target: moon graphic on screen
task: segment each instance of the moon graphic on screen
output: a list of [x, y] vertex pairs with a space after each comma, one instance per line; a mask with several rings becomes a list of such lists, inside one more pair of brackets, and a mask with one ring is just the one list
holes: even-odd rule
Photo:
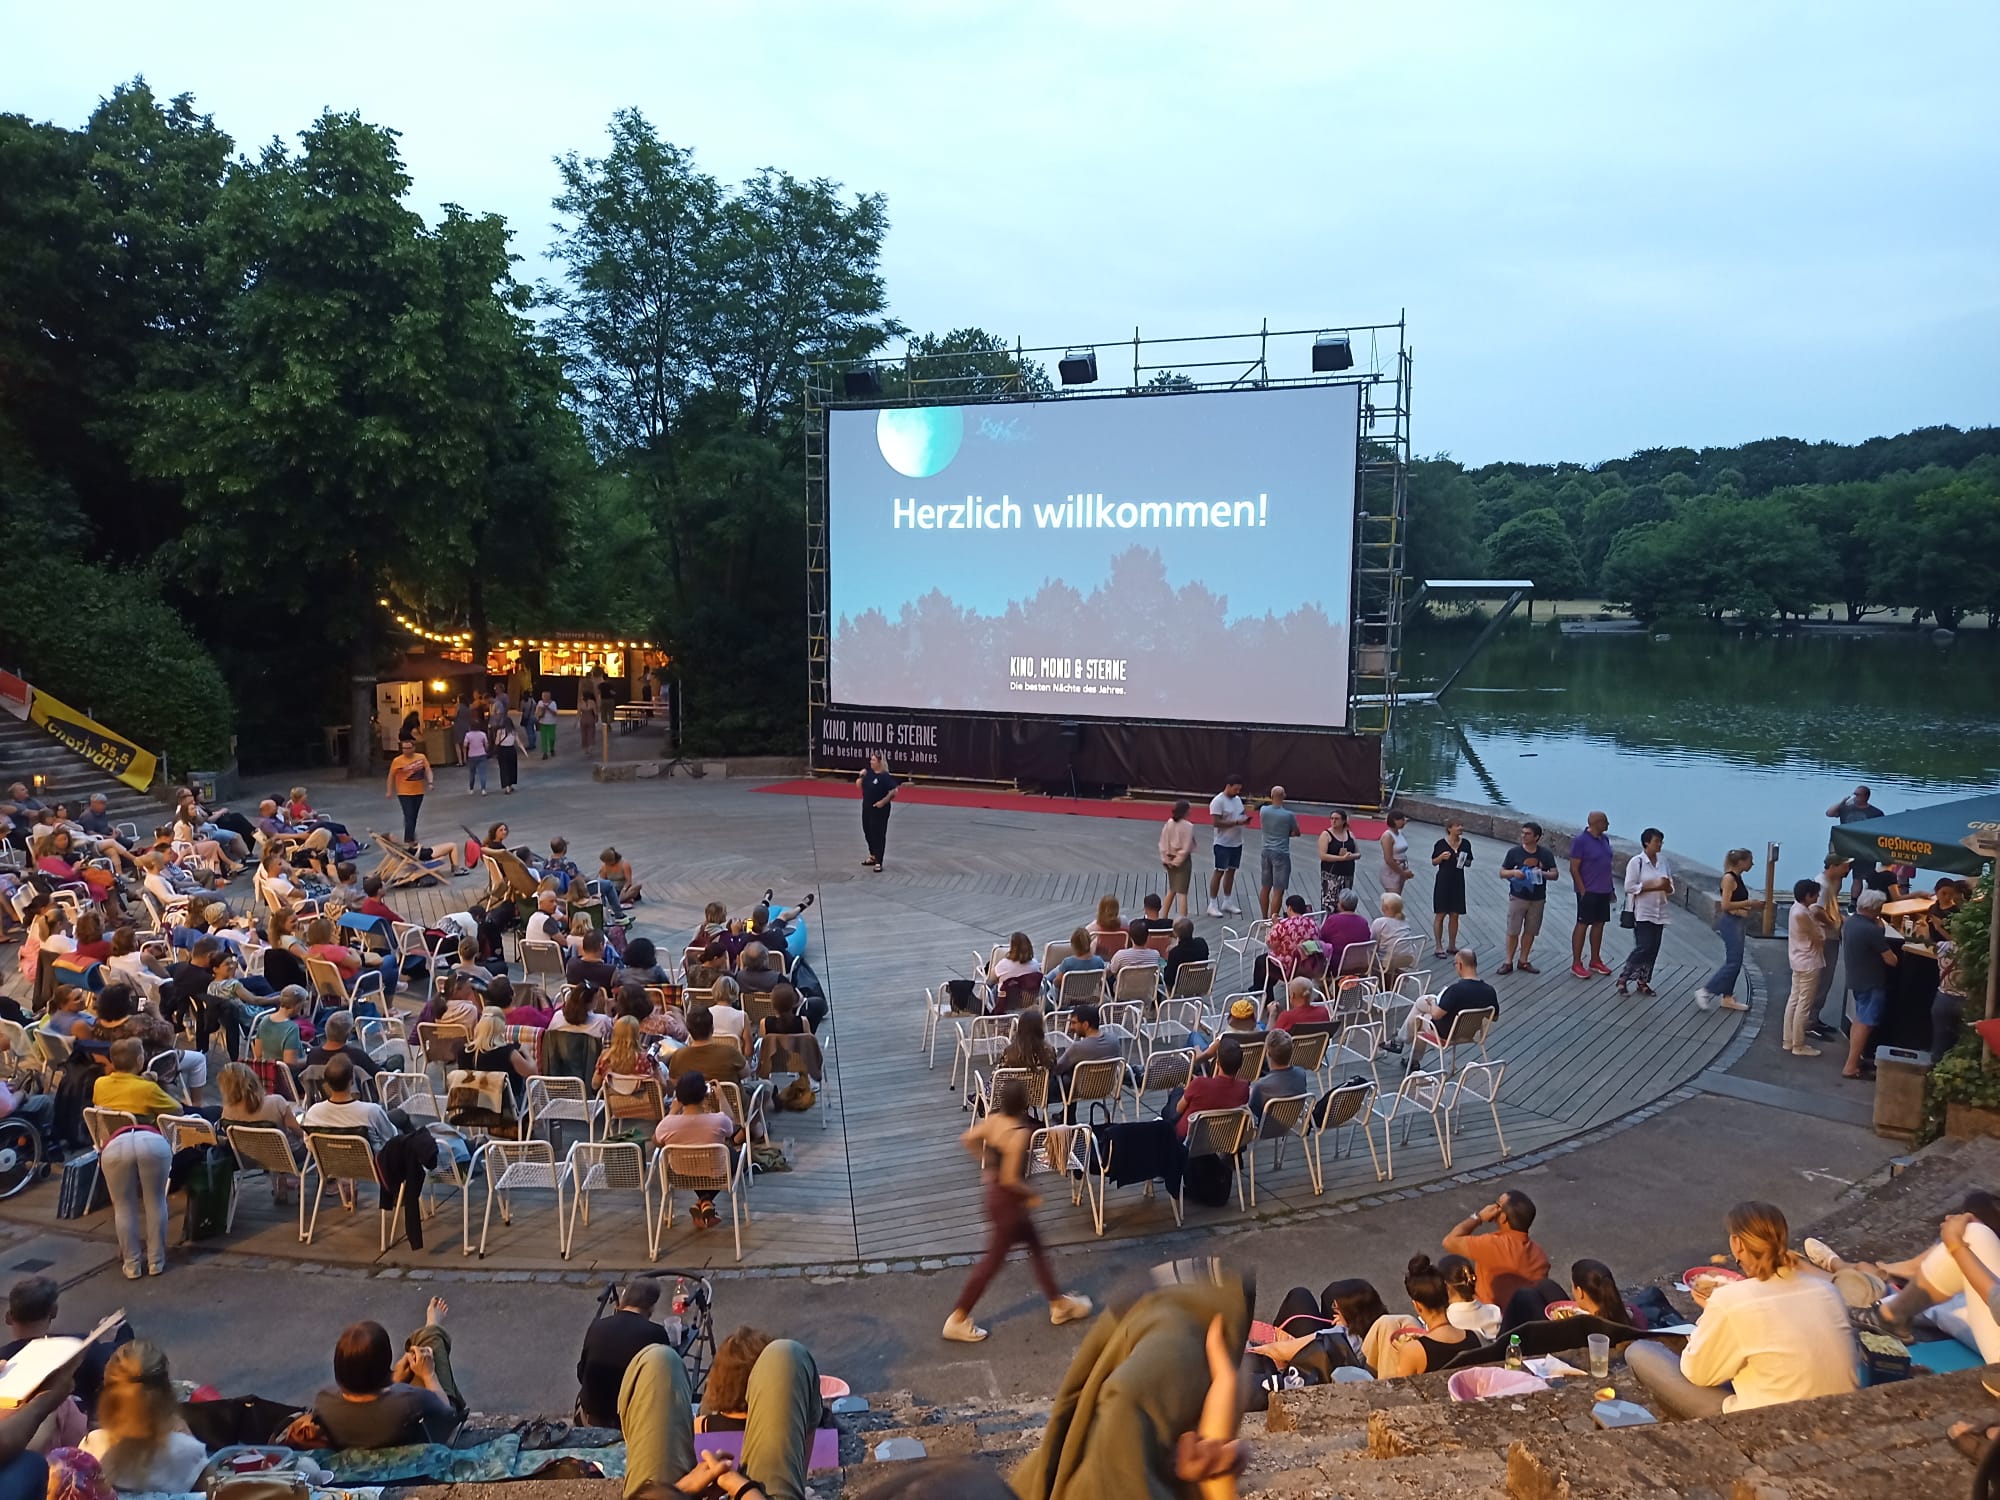
[[899, 473], [910, 478], [928, 478], [940, 472], [955, 458], [964, 434], [963, 412], [954, 406], [923, 408], [884, 408], [878, 414], [877, 439], [883, 458]]

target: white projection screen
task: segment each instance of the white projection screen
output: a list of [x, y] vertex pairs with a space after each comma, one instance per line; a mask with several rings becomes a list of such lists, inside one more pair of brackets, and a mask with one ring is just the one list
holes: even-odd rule
[[1353, 384], [829, 412], [830, 699], [844, 705], [1016, 714], [1344, 728], [1347, 721], [1359, 396]]

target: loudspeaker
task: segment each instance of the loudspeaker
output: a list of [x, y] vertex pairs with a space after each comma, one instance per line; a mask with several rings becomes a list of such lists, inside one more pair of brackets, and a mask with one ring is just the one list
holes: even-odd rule
[[1077, 721], [1063, 721], [1059, 726], [1060, 733], [1067, 752], [1072, 755], [1082, 748], [1084, 733], [1083, 725]]

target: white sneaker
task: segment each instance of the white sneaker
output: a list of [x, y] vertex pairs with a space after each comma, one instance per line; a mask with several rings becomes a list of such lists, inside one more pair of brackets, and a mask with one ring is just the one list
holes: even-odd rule
[[1694, 991], [1694, 1003], [1699, 1010], [1707, 1011], [1714, 1002], [1715, 997], [1704, 988]]
[[1057, 1326], [1089, 1317], [1094, 1309], [1091, 1299], [1081, 1294], [1066, 1294], [1050, 1304], [1050, 1322]]
[[988, 1338], [988, 1330], [973, 1323], [970, 1317], [955, 1309], [943, 1326], [942, 1335], [948, 1341], [975, 1343]]
[[1831, 1273], [1838, 1262], [1838, 1258], [1827, 1244], [1817, 1238], [1809, 1237], [1803, 1241], [1801, 1249], [1806, 1258], [1818, 1268]]
[[1220, 918], [1226, 914], [1223, 908], [1216, 902], [1212, 900], [1208, 905], [1206, 913], [1209, 918]]
[[1224, 909], [1227, 914], [1236, 915], [1241, 915], [1243, 910], [1242, 906], [1232, 897], [1225, 900]]

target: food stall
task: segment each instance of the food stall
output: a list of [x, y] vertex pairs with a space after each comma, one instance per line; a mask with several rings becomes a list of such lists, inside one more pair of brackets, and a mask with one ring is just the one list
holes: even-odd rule
[[607, 717], [615, 705], [641, 699], [646, 681], [663, 681], [670, 667], [670, 655], [646, 640], [581, 632], [544, 636], [508, 637], [496, 640], [489, 654], [488, 671], [493, 678], [518, 680], [524, 668], [535, 696], [548, 689], [561, 709], [572, 712], [578, 705], [584, 683], [601, 679], [604, 683], [602, 710]]

